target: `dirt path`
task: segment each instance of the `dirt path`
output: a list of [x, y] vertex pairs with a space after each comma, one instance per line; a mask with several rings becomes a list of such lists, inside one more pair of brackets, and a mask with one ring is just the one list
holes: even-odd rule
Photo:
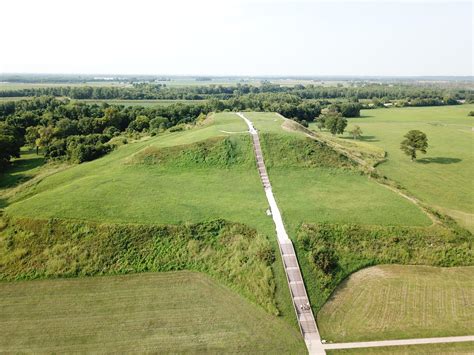
[[285, 270], [286, 276], [299, 326], [307, 347], [310, 354], [325, 354], [325, 353], [311, 308], [293, 245], [286, 232], [280, 212], [272, 191], [270, 182], [264, 162], [258, 134], [252, 122], [241, 113], [237, 113], [247, 124], [252, 138], [257, 165], [260, 176], [270, 208], [273, 220], [275, 224], [279, 247]]

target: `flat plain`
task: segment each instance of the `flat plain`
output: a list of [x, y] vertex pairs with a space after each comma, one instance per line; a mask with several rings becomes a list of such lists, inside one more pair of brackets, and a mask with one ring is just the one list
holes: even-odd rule
[[0, 282], [0, 351], [10, 353], [22, 352], [45, 353], [94, 352], [99, 349], [103, 352], [203, 353], [242, 352], [287, 353], [304, 353], [304, 347], [297, 329], [280, 319], [271, 315], [203, 274], [190, 272], [168, 272], [164, 273], [146, 273], [118, 276], [106, 276], [72, 279], [8, 282]]

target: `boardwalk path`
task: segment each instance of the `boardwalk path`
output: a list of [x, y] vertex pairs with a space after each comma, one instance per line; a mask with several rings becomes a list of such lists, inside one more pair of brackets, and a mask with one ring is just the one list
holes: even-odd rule
[[309, 301], [303, 281], [301, 273], [292, 242], [289, 238], [285, 229], [280, 212], [274, 197], [269, 179], [264, 162], [258, 134], [251, 121], [246, 118], [242, 113], [237, 113], [247, 124], [252, 138], [258, 169], [267, 198], [276, 228], [279, 247], [283, 262], [287, 279], [300, 329], [310, 354], [325, 354], [325, 350], [375, 347], [425, 344], [448, 343], [474, 341], [474, 336], [469, 336], [413, 339], [361, 342], [346, 343], [322, 344], [315, 320], [314, 316], [309, 305]]
[[242, 113], [237, 113], [247, 124], [252, 138], [258, 169], [276, 228], [279, 247], [285, 269], [287, 279], [300, 329], [310, 354], [325, 354], [323, 347], [313, 314], [311, 309], [301, 273], [293, 245], [286, 232], [281, 215], [274, 197], [269, 179], [264, 162], [258, 134], [251, 121], [246, 118]]

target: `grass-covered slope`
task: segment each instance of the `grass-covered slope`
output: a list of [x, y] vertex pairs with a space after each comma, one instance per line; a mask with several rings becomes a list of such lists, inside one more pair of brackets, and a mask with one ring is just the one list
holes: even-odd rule
[[[474, 174], [474, 133], [472, 129], [473, 119], [467, 114], [474, 109], [474, 105], [459, 105], [455, 106], [381, 109], [367, 110], [361, 112], [362, 117], [349, 119], [348, 131], [355, 125], [359, 125], [363, 132], [362, 142], [387, 150], [387, 161], [378, 166], [379, 170], [390, 178], [396, 181], [417, 197], [451, 216], [466, 227], [474, 231], [474, 193], [472, 178]], [[411, 162], [409, 157], [400, 150], [400, 144], [408, 130], [421, 130], [427, 134], [429, 145], [427, 155], [420, 154], [416, 162]], [[353, 140], [347, 133], [344, 138], [347, 142]], [[315, 126], [310, 127], [317, 130]]]
[[[17, 193], [9, 199], [5, 214], [15, 220], [57, 219], [73, 223], [92, 222], [107, 225], [115, 230], [130, 228], [134, 230], [134, 226], [119, 226], [115, 224], [140, 224], [142, 228], [157, 228], [164, 225], [200, 224], [206, 221], [220, 219], [244, 224], [255, 229], [271, 243], [272, 249], [276, 250], [272, 220], [265, 213], [267, 206], [266, 200], [254, 161], [253, 154], [245, 124], [236, 114], [221, 113], [213, 116], [194, 128], [179, 132], [161, 134], [156, 137], [122, 146], [108, 155], [97, 160], [72, 167], [42, 179], [34, 179], [17, 189]], [[224, 268], [227, 278], [246, 283], [255, 281], [255, 286], [267, 293], [265, 282], [273, 288], [269, 310], [274, 314], [276, 306], [281, 315], [294, 323], [291, 305], [285, 278], [278, 255], [268, 270], [271, 274], [245, 275], [229, 266], [235, 260], [231, 255], [234, 251], [244, 267], [253, 267], [245, 258], [250, 256], [252, 248], [246, 253], [232, 248], [238, 248], [238, 236], [230, 240], [227, 250], [197, 267], [190, 258], [187, 264], [180, 264], [179, 268], [203, 271], [219, 277], [214, 271], [224, 262], [229, 264]], [[148, 242], [140, 247], [150, 259], [156, 258], [156, 264], [144, 263], [140, 255], [138, 264], [131, 265], [129, 271], [168, 270], [160, 261], [163, 255], [175, 256], [188, 253], [186, 243], [175, 253], [166, 249], [154, 250], [153, 234], [147, 234]], [[99, 258], [104, 254], [113, 257], [109, 250], [99, 250], [94, 254]], [[60, 246], [55, 247], [53, 239], [46, 249], [68, 250]], [[261, 291], [247, 292], [251, 300]], [[18, 267], [14, 262], [9, 270], [14, 270]], [[39, 269], [47, 277], [43, 264]], [[35, 256], [45, 259], [41, 251]], [[130, 261], [125, 258], [126, 264], [121, 263], [120, 269]], [[114, 253], [123, 253], [119, 247]], [[86, 241], [94, 242], [91, 235]], [[178, 247], [170, 244], [169, 249]], [[242, 244], [242, 249], [250, 246]], [[113, 239], [121, 237], [114, 234]], [[4, 255], [13, 255], [10, 251]], [[74, 270], [69, 276], [75, 276]]]
[[432, 223], [422, 210], [409, 201], [380, 185], [359, 171], [356, 164], [323, 143], [307, 138], [302, 132], [287, 132], [282, 127], [284, 119], [273, 113], [248, 113], [247, 116], [254, 121], [256, 129], [260, 130], [262, 149], [274, 192], [291, 235], [295, 236], [297, 228], [304, 223], [353, 223], [371, 225], [405, 225], [426, 226]]
[[352, 273], [368, 266], [380, 264], [396, 264], [446, 266], [459, 266], [474, 265], [474, 256], [472, 248], [474, 240], [469, 232], [436, 225], [429, 227], [395, 227], [321, 224], [317, 225], [311, 225], [305, 224], [298, 231], [296, 246], [297, 251], [313, 307], [317, 312], [334, 290], [342, 281]]
[[275, 259], [274, 250], [266, 237], [242, 224], [234, 224], [219, 220], [196, 224], [159, 226], [98, 224], [83, 222], [72, 222], [61, 220], [16, 219], [7, 221], [0, 232], [0, 280], [29, 279], [51, 277], [69, 277], [156, 271], [191, 270], [204, 272], [223, 282], [272, 313], [278, 314], [274, 298], [275, 284], [271, 267]]
[[474, 327], [474, 310], [471, 306], [474, 302], [474, 267], [443, 268], [420, 266], [382, 265], [362, 270], [352, 275], [340, 285], [318, 314], [319, 329], [324, 339], [335, 342], [341, 342], [386, 339], [421, 338], [425, 337], [471, 335]]
[[[49, 177], [17, 194], [10, 202], [10, 206], [5, 210], [8, 215], [27, 217], [82, 219], [120, 223], [140, 223], [153, 224], [190, 222], [194, 223], [213, 218], [223, 218], [268, 230], [272, 223], [265, 215], [266, 203], [257, 172], [253, 165], [253, 154], [249, 139], [245, 133], [245, 124], [236, 114], [217, 114], [206, 125], [181, 132], [169, 133], [145, 141], [123, 146], [107, 156], [95, 161], [75, 166]], [[241, 132], [234, 134], [225, 132]]]
[[299, 331], [282, 320], [272, 316], [201, 273], [183, 272], [165, 272], [128, 275], [55, 280], [42, 280], [0, 283], [0, 350], [5, 353], [89, 353], [99, 351], [103, 353], [293, 353], [305, 353], [304, 343], [300, 339]]

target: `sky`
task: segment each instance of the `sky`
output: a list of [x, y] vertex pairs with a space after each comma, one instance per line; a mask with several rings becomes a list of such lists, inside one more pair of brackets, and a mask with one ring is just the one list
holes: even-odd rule
[[2, 0], [0, 26], [0, 73], [148, 74], [161, 75], [234, 75], [253, 76], [276, 75], [282, 76], [313, 75], [403, 76], [452, 75], [460, 76], [473, 75], [473, 1], [363, 1], [257, 0], [113, 0]]

